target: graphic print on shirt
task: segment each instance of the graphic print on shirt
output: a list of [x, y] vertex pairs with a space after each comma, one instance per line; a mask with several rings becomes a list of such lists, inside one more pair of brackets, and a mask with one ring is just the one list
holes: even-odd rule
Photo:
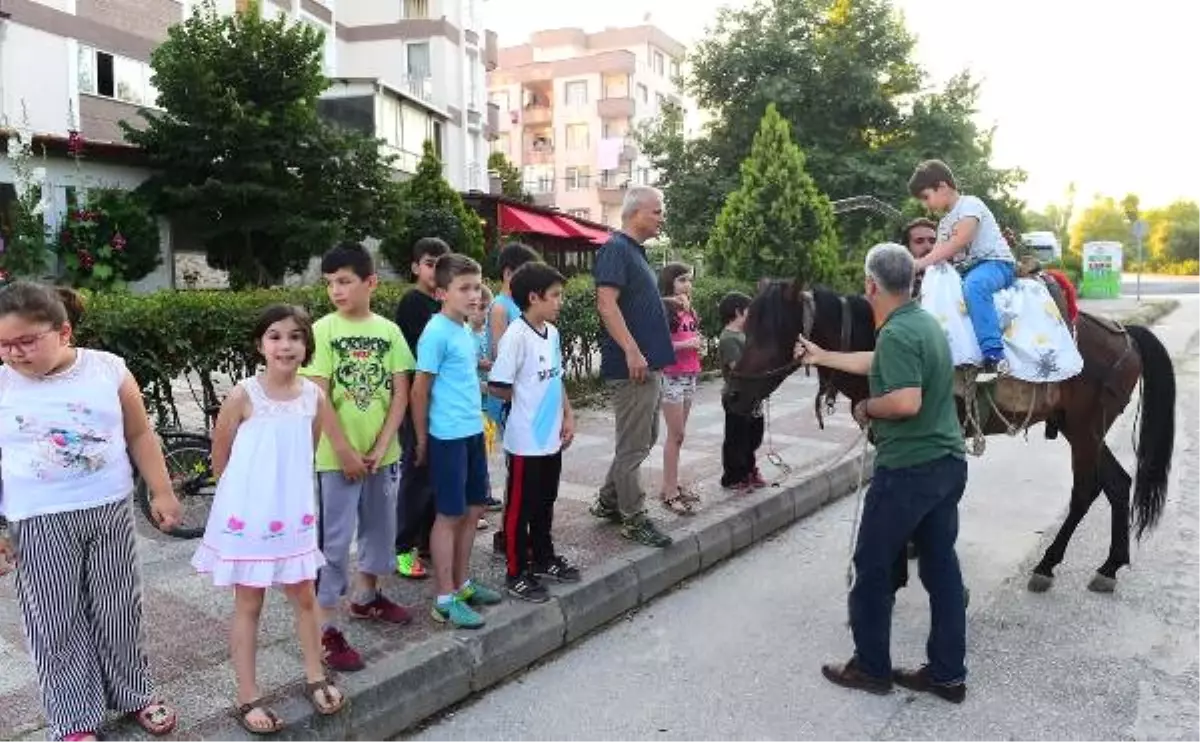
[[561, 352], [558, 337], [556, 336], [552, 351], [553, 357], [548, 359], [543, 353], [538, 352], [538, 381], [549, 383], [537, 409], [533, 421], [534, 438], [539, 446], [546, 446], [560, 419], [563, 388], [561, 380]]
[[68, 420], [46, 421], [21, 415], [16, 416], [18, 430], [38, 440], [38, 457], [33, 463], [34, 472], [38, 479], [50, 481], [75, 478], [88, 475], [103, 468], [107, 462], [105, 455], [110, 439], [98, 431], [98, 427], [93, 421], [94, 413], [88, 406], [76, 403], [67, 404]]
[[332, 384], [336, 390], [340, 387], [340, 395], [351, 402], [362, 412], [368, 411], [378, 392], [381, 387], [390, 395], [392, 381], [385, 360], [391, 349], [391, 342], [383, 338], [371, 337], [346, 336], [332, 339], [331, 345], [335, 355]]

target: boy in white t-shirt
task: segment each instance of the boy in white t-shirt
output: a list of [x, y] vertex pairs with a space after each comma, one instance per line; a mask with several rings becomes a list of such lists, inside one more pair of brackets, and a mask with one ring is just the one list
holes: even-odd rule
[[551, 323], [558, 318], [565, 280], [553, 267], [536, 261], [521, 266], [511, 278], [512, 297], [522, 312], [521, 318], [511, 323], [500, 340], [489, 378], [489, 389], [496, 397], [512, 403], [503, 436], [508, 466], [504, 526], [508, 592], [516, 598], [542, 603], [550, 598], [540, 579], [577, 583], [580, 571], [555, 552], [551, 535], [554, 505], [557, 498], [562, 464], [562, 452], [572, 441], [575, 423], [562, 378], [562, 355], [558, 331]]

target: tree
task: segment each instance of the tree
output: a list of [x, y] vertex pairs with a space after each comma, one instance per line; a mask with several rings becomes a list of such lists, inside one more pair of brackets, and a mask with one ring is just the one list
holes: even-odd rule
[[394, 195], [387, 163], [380, 158], [377, 141], [331, 127], [318, 118], [316, 102], [328, 83], [321, 69], [322, 34], [307, 24], [264, 19], [258, 5], [231, 15], [220, 15], [211, 0], [204, 0], [185, 21], [170, 28], [167, 40], [154, 50], [151, 62], [161, 112], [141, 109], [147, 125], [142, 131], [122, 122], [127, 139], [144, 150], [155, 173], [140, 189], [158, 212], [174, 217], [178, 227], [195, 235], [205, 247], [209, 264], [228, 271], [233, 287], [278, 283], [287, 271], [300, 270], [337, 240], [377, 233]]
[[523, 180], [520, 170], [510, 162], [503, 152], [492, 152], [488, 160], [488, 170], [496, 173], [500, 179], [502, 194], [506, 197], [528, 203], [532, 203], [532, 197], [523, 190]]
[[[978, 129], [973, 123], [978, 87], [965, 73], [938, 92], [923, 89], [924, 74], [913, 58], [914, 40], [887, 0], [758, 0], [744, 9], [723, 9], [707, 35], [689, 55], [691, 71], [684, 84], [687, 91], [712, 117], [696, 140], [685, 140], [678, 116], [669, 111], [639, 132], [640, 145], [658, 172], [671, 217], [666, 227], [669, 238], [682, 244], [702, 244], [728, 193], [737, 188], [740, 163], [746, 158], [766, 106], [774, 102], [806, 155], [806, 167], [818, 187], [833, 199], [870, 194], [899, 207], [907, 198], [906, 183], [917, 161], [934, 155], [949, 161], [968, 191], [985, 199], [1005, 226], [1020, 228], [1019, 203], [1010, 192], [1025, 176], [1020, 170], [1001, 170], [990, 166], [991, 132]], [[881, 233], [882, 218], [857, 214], [838, 221], [847, 252]]]
[[1147, 240], [1147, 254], [1154, 263], [1161, 265], [1188, 260], [1200, 260], [1200, 208], [1195, 201], [1179, 200], [1162, 209], [1150, 209], [1143, 215], [1149, 226], [1149, 236]]
[[[1113, 198], [1097, 195], [1090, 206], [1082, 212], [1071, 228], [1071, 250], [1077, 253], [1081, 252], [1084, 243], [1094, 241], [1116, 241], [1128, 248], [1132, 242], [1129, 225], [1122, 209]], [[1136, 255], [1125, 254], [1125, 264], [1131, 264], [1136, 259]]]
[[804, 154], [792, 139], [790, 128], [773, 105], [768, 105], [747, 160], [741, 165], [741, 185], [726, 200], [706, 249], [706, 261], [715, 274], [752, 281], [762, 276], [799, 277], [810, 283], [830, 283], [837, 279], [838, 251], [831, 206], [827, 197], [819, 191], [806, 171]]
[[411, 262], [412, 245], [421, 237], [438, 237], [446, 241], [455, 252], [466, 254], [482, 264], [485, 257], [483, 232], [480, 217], [463, 203], [462, 198], [442, 176], [442, 164], [435, 151], [431, 141], [425, 140], [422, 157], [414, 177], [401, 186], [399, 213], [390, 225], [380, 247], [382, 254], [401, 275], [406, 275]]

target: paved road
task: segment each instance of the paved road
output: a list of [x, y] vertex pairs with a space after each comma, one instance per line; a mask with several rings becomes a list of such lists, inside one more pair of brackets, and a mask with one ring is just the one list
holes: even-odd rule
[[[1143, 275], [1141, 279], [1141, 290], [1143, 298], [1149, 295], [1164, 295], [1195, 294], [1200, 293], [1200, 279], [1194, 276]], [[1137, 274], [1126, 273], [1122, 275], [1122, 293], [1126, 296], [1132, 296], [1136, 295], [1137, 279]]]
[[[1179, 435], [1169, 504], [1159, 529], [1133, 552], [1134, 569], [1122, 571], [1116, 595], [1093, 595], [1084, 587], [1108, 549], [1108, 505], [1099, 501], [1077, 533], [1051, 592], [1037, 596], [1025, 590], [1026, 577], [1065, 513], [1070, 481], [1066, 444], [1042, 439], [991, 439], [986, 457], [972, 462], [970, 486], [962, 510], [960, 553], [974, 600], [969, 613], [970, 698], [961, 708], [901, 691], [881, 699], [832, 687], [818, 675], [821, 662], [846, 659], [852, 649], [845, 623], [844, 568], [855, 501], [848, 498], [684, 586], [650, 606], [417, 732], [414, 739], [774, 739], [1198, 739], [1198, 559], [1196, 301], [1190, 297], [1159, 329], [1174, 354], [1187, 358], [1180, 365]], [[893, 641], [895, 661], [909, 665], [921, 661], [928, 616], [922, 589], [905, 589], [897, 605]], [[1120, 460], [1132, 459], [1128, 413], [1109, 437]]]

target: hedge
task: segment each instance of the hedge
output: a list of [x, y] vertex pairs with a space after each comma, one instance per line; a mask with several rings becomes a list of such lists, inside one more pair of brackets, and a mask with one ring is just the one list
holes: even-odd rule
[[[317, 318], [333, 310], [324, 289], [316, 286], [238, 291], [166, 291], [141, 296], [122, 293], [101, 293], [88, 296], [87, 309], [76, 335], [80, 345], [107, 350], [123, 357], [142, 387], [150, 410], [163, 425], [179, 424], [178, 407], [171, 381], [185, 375], [198, 379], [205, 406], [219, 402], [215, 381], [217, 375], [239, 380], [253, 373], [258, 363], [250, 330], [259, 311], [270, 303], [285, 302], [303, 305]], [[593, 285], [589, 276], [570, 279], [558, 325], [563, 342], [566, 376], [581, 379], [598, 373], [600, 320], [595, 310]], [[708, 343], [707, 356], [712, 359], [721, 328], [716, 309], [720, 297], [732, 289], [752, 293], [752, 287], [727, 279], [699, 278], [694, 285], [694, 299]], [[379, 286], [373, 304], [374, 311], [388, 318], [394, 316], [395, 306], [411, 285], [391, 283]]]

